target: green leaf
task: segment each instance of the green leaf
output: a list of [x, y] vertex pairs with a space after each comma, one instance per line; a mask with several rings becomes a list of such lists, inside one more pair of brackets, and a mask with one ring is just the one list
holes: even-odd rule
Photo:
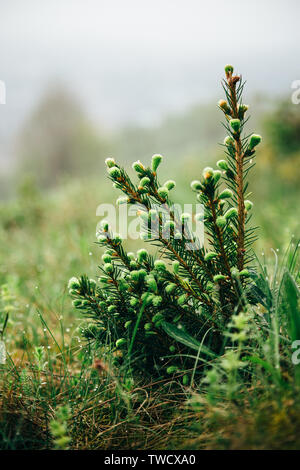
[[201, 350], [205, 354], [211, 357], [216, 357], [216, 354], [211, 351], [210, 349], [203, 345], [197, 340], [189, 334], [181, 329], [180, 329], [174, 325], [167, 322], [163, 322], [161, 326], [168, 335], [178, 342], [188, 347], [197, 351]]

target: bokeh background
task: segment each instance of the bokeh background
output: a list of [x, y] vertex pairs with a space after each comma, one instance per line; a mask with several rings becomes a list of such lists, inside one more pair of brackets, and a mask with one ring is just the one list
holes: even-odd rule
[[96, 209], [100, 203], [114, 201], [118, 195], [106, 178], [104, 160], [110, 155], [129, 167], [134, 160], [149, 161], [153, 153], [162, 153], [165, 158], [161, 171], [162, 178], [173, 178], [177, 181], [176, 198], [184, 202], [194, 201], [189, 185], [191, 180], [200, 175], [204, 166], [215, 163], [221, 157], [224, 129], [221, 124], [222, 116], [215, 103], [223, 96], [221, 84], [225, 64], [232, 63], [247, 81], [244, 101], [250, 105], [249, 133], [255, 131], [264, 137], [258, 152], [257, 165], [251, 176], [251, 198], [255, 204], [254, 221], [260, 228], [257, 251], [271, 257], [271, 248], [283, 251], [293, 235], [299, 234], [300, 106], [292, 103], [292, 83], [300, 77], [299, 47], [300, 41], [299, 0], [211, 0], [207, 2], [196, 0], [126, 0], [9, 0], [0, 0], [0, 79], [6, 83], [6, 104], [0, 107], [0, 285], [9, 284], [16, 294], [20, 308], [20, 321], [24, 326], [24, 312], [36, 312], [36, 308], [57, 315], [72, 309], [63, 294], [68, 277], [85, 272], [94, 276], [99, 262], [99, 251], [95, 245]]

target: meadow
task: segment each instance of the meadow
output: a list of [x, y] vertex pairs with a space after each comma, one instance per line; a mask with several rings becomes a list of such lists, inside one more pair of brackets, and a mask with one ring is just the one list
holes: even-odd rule
[[[96, 243], [96, 207], [101, 202], [115, 201], [117, 194], [104, 172], [104, 161], [99, 175], [67, 178], [57, 186], [43, 190], [30, 178], [24, 178], [15, 198], [0, 206], [0, 318], [7, 357], [0, 365], [0, 449], [300, 449], [299, 367], [296, 359], [292, 362], [292, 342], [300, 339], [299, 274], [299, 228], [298, 189], [299, 164], [298, 121], [294, 117], [280, 135], [282, 111], [278, 110], [264, 127], [269, 136], [258, 153], [257, 165], [250, 180], [255, 212], [254, 221], [261, 228], [255, 245], [256, 287], [261, 300], [248, 308], [248, 319], [234, 318], [238, 356], [233, 357], [223, 352], [218, 357], [200, 362], [198, 353], [190, 352], [192, 380], [187, 383], [182, 380], [187, 370], [175, 370], [173, 375], [155, 374], [145, 377], [134, 374], [125, 359], [120, 363], [115, 361], [118, 350], [109, 353], [83, 338], [82, 332], [87, 320], [74, 307], [67, 288], [69, 278], [85, 273], [96, 279], [103, 249]], [[198, 161], [193, 148], [186, 159], [177, 159], [172, 174], [177, 183], [177, 199], [191, 202], [193, 197], [188, 185], [196, 173], [200, 174], [204, 163]], [[136, 251], [144, 243], [127, 241], [126, 249]], [[216, 150], [217, 157], [207, 156], [212, 165], [220, 157], [221, 149]], [[246, 346], [242, 336], [243, 332], [252, 339]], [[234, 334], [224, 327], [224, 338]], [[161, 170], [168, 176], [172, 173], [167, 167]]]

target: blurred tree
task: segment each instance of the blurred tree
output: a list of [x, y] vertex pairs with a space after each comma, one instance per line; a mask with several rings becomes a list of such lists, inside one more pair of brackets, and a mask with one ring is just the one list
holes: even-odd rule
[[96, 131], [85, 115], [79, 104], [72, 95], [61, 87], [56, 87], [49, 90], [42, 98], [39, 104], [25, 124], [18, 141], [17, 148], [17, 154], [21, 161], [21, 172], [29, 171], [37, 175], [39, 183], [44, 186], [52, 186], [58, 183], [62, 176], [82, 176], [92, 174], [101, 168], [101, 159], [107, 156], [108, 146], [107, 141]]

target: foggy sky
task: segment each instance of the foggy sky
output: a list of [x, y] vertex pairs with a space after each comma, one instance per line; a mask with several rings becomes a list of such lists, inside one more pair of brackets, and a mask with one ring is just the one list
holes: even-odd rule
[[237, 73], [241, 71], [248, 82], [248, 92], [263, 91], [289, 94], [292, 80], [300, 79], [300, 65], [299, 54], [300, 32], [299, 24], [300, 2], [296, 0], [205, 0], [12, 0], [0, 0], [0, 79], [5, 81], [7, 89], [7, 105], [0, 105], [0, 138], [5, 139], [17, 130], [49, 84], [57, 80], [63, 82], [79, 99], [87, 111], [100, 126], [109, 127], [122, 126], [129, 123], [155, 123], [163, 114], [183, 109], [196, 102], [217, 97], [220, 93], [220, 81], [225, 63], [235, 64]]

